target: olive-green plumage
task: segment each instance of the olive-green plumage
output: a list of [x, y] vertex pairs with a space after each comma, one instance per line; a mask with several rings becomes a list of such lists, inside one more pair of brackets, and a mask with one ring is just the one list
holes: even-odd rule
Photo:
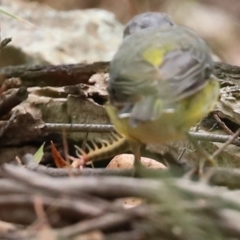
[[217, 80], [211, 75], [213, 67], [213, 63], [210, 50], [206, 43], [193, 31], [187, 28], [173, 24], [164, 24], [160, 26], [139, 29], [125, 38], [114, 57], [110, 65], [110, 78], [108, 88], [110, 101], [106, 108], [112, 122], [118, 131], [131, 141], [137, 143], [163, 143], [180, 138], [188, 131], [190, 127], [211, 111], [217, 99], [219, 86]]

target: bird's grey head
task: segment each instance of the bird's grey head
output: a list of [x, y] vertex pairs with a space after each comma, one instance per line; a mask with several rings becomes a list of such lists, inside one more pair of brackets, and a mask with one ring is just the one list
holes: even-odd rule
[[145, 13], [144, 13], [137, 15], [127, 23], [123, 33], [123, 36], [124, 38], [135, 33], [147, 28], [152, 28], [166, 26], [171, 26], [175, 25], [175, 24], [168, 15], [164, 13], [154, 12], [147, 12]]

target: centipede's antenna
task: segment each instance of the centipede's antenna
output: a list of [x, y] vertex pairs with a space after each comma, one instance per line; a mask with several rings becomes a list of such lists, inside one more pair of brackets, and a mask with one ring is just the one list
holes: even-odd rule
[[75, 146], [76, 150], [76, 155], [84, 161], [84, 163], [92, 162], [97, 161], [104, 159], [113, 157], [114, 156], [130, 149], [130, 147], [127, 139], [119, 134], [117, 133], [111, 133], [111, 134], [108, 140], [97, 140], [99, 141], [94, 140], [90, 141], [90, 144], [86, 144], [85, 146], [85, 150], [84, 150], [77, 146]]

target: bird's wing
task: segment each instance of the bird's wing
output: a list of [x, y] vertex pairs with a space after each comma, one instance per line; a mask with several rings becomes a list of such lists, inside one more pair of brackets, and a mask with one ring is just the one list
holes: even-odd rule
[[[172, 51], [165, 56], [161, 65], [158, 69], [158, 76], [154, 84], [154, 81], [150, 81], [152, 85], [148, 85], [148, 87], [144, 89], [144, 85], [141, 89], [143, 94], [141, 99], [133, 104], [122, 109], [122, 113], [128, 111], [131, 125], [137, 125], [138, 123], [156, 119], [160, 117], [163, 111], [174, 111], [179, 101], [195, 93], [205, 86], [210, 76], [212, 67], [211, 62], [208, 57], [204, 52], [198, 52], [194, 53], [193, 50], [175, 50], [177, 51]], [[123, 114], [122, 116], [128, 116]]]
[[204, 51], [197, 51], [194, 49], [186, 49], [182, 50], [177, 50], [169, 52], [164, 58], [163, 63], [159, 66], [158, 89], [158, 94], [159, 98], [163, 98], [167, 101], [178, 101], [193, 94], [205, 86], [210, 77], [213, 65], [210, 56]]

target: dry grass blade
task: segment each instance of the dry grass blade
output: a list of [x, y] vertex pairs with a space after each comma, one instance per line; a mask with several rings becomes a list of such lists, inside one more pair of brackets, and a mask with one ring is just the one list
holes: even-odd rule
[[32, 23], [30, 23], [30, 22], [23, 19], [11, 13], [7, 10], [5, 10], [2, 8], [0, 8], [0, 13], [15, 19], [19, 21], [34, 27], [38, 27]]

